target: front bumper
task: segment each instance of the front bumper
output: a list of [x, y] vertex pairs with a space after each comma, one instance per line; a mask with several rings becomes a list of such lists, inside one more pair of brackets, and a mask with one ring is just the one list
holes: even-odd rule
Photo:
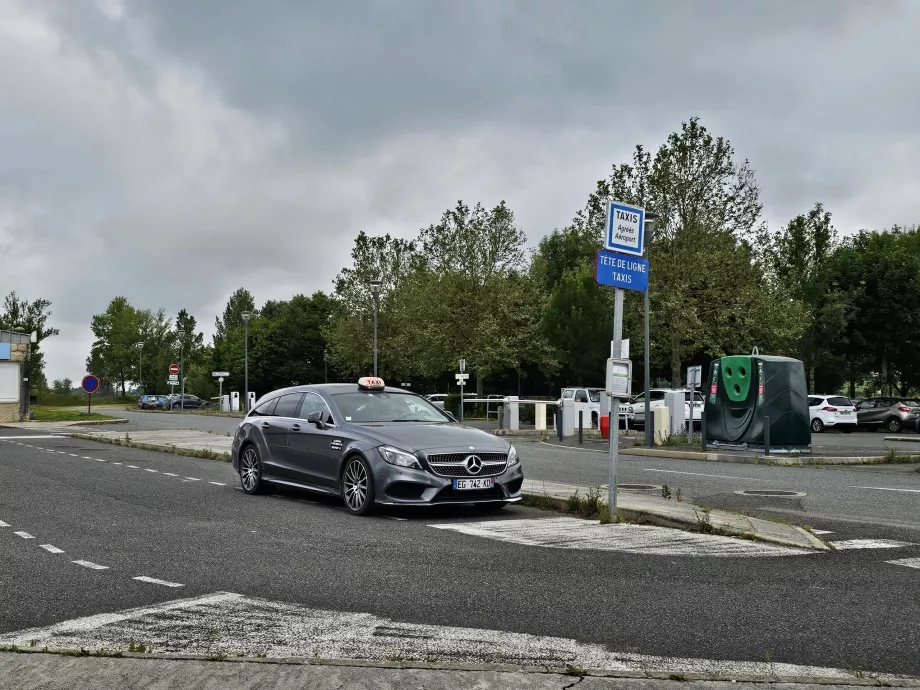
[[437, 475], [426, 470], [418, 470], [395, 466], [385, 462], [376, 450], [369, 454], [375, 483], [376, 503], [384, 505], [416, 505], [421, 506], [445, 504], [515, 502], [521, 500], [521, 490], [523, 483], [523, 470], [520, 462], [497, 475], [489, 475], [494, 481], [494, 485], [491, 489], [468, 490], [453, 490], [453, 479], [469, 479], [477, 477], [448, 477]]

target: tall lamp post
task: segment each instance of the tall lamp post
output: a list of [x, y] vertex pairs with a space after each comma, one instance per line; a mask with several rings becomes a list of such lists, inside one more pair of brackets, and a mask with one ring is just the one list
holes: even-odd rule
[[176, 331], [180, 341], [180, 410], [184, 412], [185, 373], [184, 370], [184, 343], [185, 331], [183, 330]]
[[374, 362], [373, 371], [376, 378], [378, 375], [378, 356], [377, 333], [377, 329], [379, 302], [379, 296], [381, 289], [382, 281], [378, 278], [370, 281], [370, 290], [372, 294], [374, 302], [374, 321], [373, 342]]
[[252, 313], [248, 311], [240, 313], [244, 323], [244, 404], [243, 406], [244, 410], [248, 415], [249, 409], [248, 386], [248, 326]]
[[[651, 424], [650, 409], [650, 354], [649, 331], [649, 288], [644, 291], [644, 391], [645, 445], [651, 448], [654, 444], [654, 431]], [[645, 231], [645, 258], [649, 258], [652, 233], [659, 215], [652, 212], [645, 212], [645, 222], [648, 226]], [[691, 393], [691, 406], [692, 404], [692, 391]]]
[[143, 391], [142, 374], [142, 351], [144, 344], [143, 342], [136, 343], [139, 353], [139, 363], [138, 390], [139, 394]]
[[324, 382], [328, 384], [328, 373], [327, 354], [327, 350], [324, 349]]

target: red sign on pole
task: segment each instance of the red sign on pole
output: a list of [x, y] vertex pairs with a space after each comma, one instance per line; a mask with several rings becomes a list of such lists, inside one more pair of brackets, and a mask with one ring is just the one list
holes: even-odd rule
[[172, 375], [178, 375], [180, 371], [180, 369], [179, 365], [175, 364], [171, 364], [169, 367], [169, 373]]

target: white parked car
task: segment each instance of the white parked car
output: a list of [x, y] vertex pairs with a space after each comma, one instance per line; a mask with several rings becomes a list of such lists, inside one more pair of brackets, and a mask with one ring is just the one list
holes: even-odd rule
[[425, 397], [435, 406], [439, 408], [443, 409], [447, 394], [430, 394]]
[[[676, 390], [684, 393], [685, 420], [689, 423], [690, 417], [690, 389], [650, 389], [650, 405], [651, 409], [665, 405], [665, 393]], [[645, 397], [644, 392], [636, 395], [630, 400], [629, 407], [633, 425], [645, 427]], [[701, 426], [704, 398], [701, 392], [695, 390], [694, 395], [693, 410], [694, 428], [698, 430]]]
[[808, 398], [808, 402], [811, 421], [811, 429], [813, 433], [821, 433], [827, 428], [839, 428], [846, 433], [853, 431], [857, 428], [857, 416], [856, 409], [851, 400], [844, 396], [832, 395], [813, 395]]

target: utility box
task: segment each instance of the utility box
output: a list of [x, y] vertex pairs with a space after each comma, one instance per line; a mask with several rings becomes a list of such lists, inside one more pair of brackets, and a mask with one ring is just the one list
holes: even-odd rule
[[227, 412], [231, 411], [230, 395], [223, 395], [220, 400], [220, 410], [223, 412]]
[[252, 391], [248, 391], [248, 405], [246, 408], [247, 413], [251, 409], [255, 406], [256, 400], [256, 393]]
[[569, 399], [563, 399], [561, 405], [562, 415], [562, 433], [563, 437], [570, 437], [574, 435], [577, 424], [577, 417], [578, 411], [573, 400]]
[[714, 446], [759, 449], [764, 448], [766, 427], [769, 423], [769, 442], [771, 452], [811, 451], [811, 434], [804, 362], [793, 358], [759, 355], [756, 350], [749, 356], [737, 355], [722, 357], [711, 362], [707, 378], [706, 398], [704, 402], [706, 443]]
[[238, 391], [230, 392], [230, 407], [231, 411], [240, 411], [240, 394]]
[[679, 434], [684, 433], [686, 420], [685, 417], [685, 394], [681, 391], [667, 391], [665, 394], [665, 407], [667, 408], [670, 421], [669, 428], [671, 434]]

